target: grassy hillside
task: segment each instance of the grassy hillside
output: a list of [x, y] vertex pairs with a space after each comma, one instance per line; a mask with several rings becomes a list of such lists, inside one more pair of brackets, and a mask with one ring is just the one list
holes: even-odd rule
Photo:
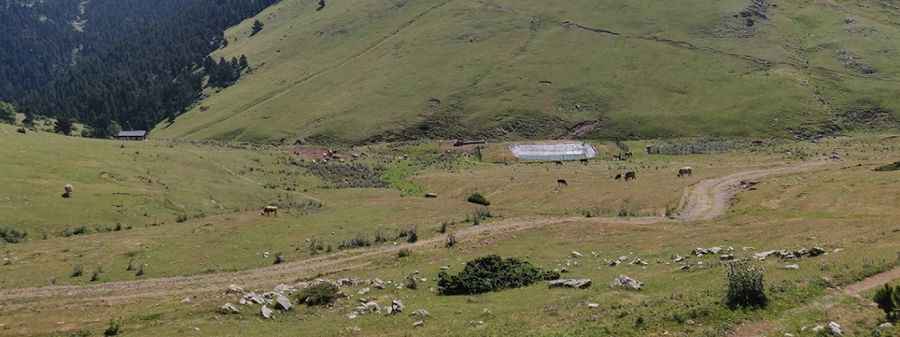
[[[354, 0], [329, 2], [325, 9], [316, 12], [314, 1], [284, 0], [256, 17], [266, 25], [263, 31], [250, 38], [251, 19], [227, 31], [230, 45], [215, 56], [247, 55], [253, 62], [253, 71], [233, 87], [214, 93], [174, 123], [159, 125], [156, 137], [256, 141], [307, 139], [312, 142], [356, 142], [387, 139], [474, 137], [511, 138], [588, 137], [654, 137], [698, 135], [785, 136], [860, 125], [894, 126], [900, 113], [900, 101], [897, 97], [900, 10], [894, 2], [870, 0], [777, 1], [756, 8], [747, 0], [661, 2], [576, 0], [563, 2], [498, 0], [486, 1], [451, 0], [395, 1]], [[740, 13], [748, 9], [752, 27]]]
[[[258, 208], [268, 203], [303, 204], [306, 199], [298, 193], [268, 188], [264, 185], [279, 182], [278, 177], [259, 168], [273, 164], [278, 153], [186, 144], [143, 142], [117, 142], [62, 136], [41, 132], [17, 133], [13, 127], [0, 126], [0, 157], [5, 158], [0, 164], [0, 186], [0, 225], [28, 232], [33, 239], [61, 236], [66, 230], [86, 226], [91, 232], [117, 226], [139, 228], [181, 222], [194, 218]], [[66, 184], [74, 185], [74, 195], [70, 198], [61, 198]], [[303, 183], [303, 177], [293, 179], [292, 183]]]
[[[448, 154], [440, 143], [376, 144], [345, 151], [365, 154], [363, 159], [347, 159], [354, 164], [386, 167], [383, 177], [392, 177], [393, 188], [338, 188], [342, 180], [313, 175], [309, 163], [288, 162], [281, 148], [267, 147], [249, 149], [153, 141], [124, 144], [39, 133], [17, 134], [13, 128], [0, 126], [2, 165], [0, 200], [3, 223], [34, 232], [66, 215], [72, 223], [137, 223], [131, 230], [64, 237], [34, 235], [19, 243], [0, 243], [0, 275], [0, 299], [0, 336], [99, 336], [113, 319], [121, 322], [123, 336], [365, 336], [724, 336], [745, 324], [761, 324], [762, 330], [750, 336], [819, 336], [810, 328], [833, 320], [841, 324], [847, 337], [896, 336], [900, 327], [878, 328], [885, 315], [869, 304], [870, 290], [857, 299], [839, 288], [898, 265], [899, 216], [896, 188], [898, 172], [872, 172], [875, 168], [898, 160], [900, 141], [896, 135], [869, 135], [818, 142], [756, 145], [714, 154], [677, 156], [636, 154], [630, 161], [593, 160], [587, 163], [525, 163], [501, 160], [502, 145], [493, 145], [484, 151], [488, 161]], [[466, 261], [489, 254], [519, 257], [547, 269], [568, 268], [563, 277], [590, 277], [594, 283], [589, 289], [550, 289], [544, 284], [473, 296], [440, 296], [434, 292], [436, 275], [445, 265], [455, 274]], [[299, 306], [270, 320], [260, 319], [257, 305], [240, 305], [241, 314], [225, 315], [214, 312], [224, 303], [237, 303], [238, 295], [224, 293], [229, 283], [262, 293], [277, 284], [320, 278], [382, 279], [399, 282], [416, 270], [421, 278], [416, 289], [377, 289], [366, 284], [341, 289], [348, 297], [326, 307]], [[711, 221], [643, 223], [633, 215], [659, 215], [701, 180], [767, 167], [804, 164], [837, 151], [842, 157], [812, 171], [768, 177], [737, 194], [725, 216]], [[763, 262], [770, 305], [762, 310], [729, 310], [721, 303], [725, 294], [724, 265], [716, 255], [692, 256], [692, 249], [711, 246], [732, 247], [738, 259], [766, 250], [824, 247], [826, 255], [785, 260], [772, 257]], [[279, 217], [265, 217], [245, 208], [288, 197], [319, 200], [321, 207], [311, 210], [286, 205]], [[408, 307], [401, 315], [370, 314], [351, 319], [347, 316], [362, 298], [384, 304], [399, 298]], [[464, 199], [476, 190], [489, 198], [493, 215], [477, 225], [468, 220], [476, 207]], [[341, 241], [359, 237], [372, 238], [379, 232], [392, 239], [353, 251], [336, 248]], [[622, 274], [644, 281], [645, 290], [629, 291], [608, 287], [610, 281]], [[140, 203], [126, 203], [126, 213], [106, 212], [119, 194], [145, 195]], [[173, 219], [180, 213], [196, 214], [185, 221], [140, 226], [145, 216], [134, 212], [145, 212], [152, 218]], [[26, 300], [3, 297], [31, 291], [59, 291], [60, 296]], [[412, 245], [393, 235], [415, 224], [420, 244]], [[444, 247], [441, 223], [462, 239], [453, 248]], [[627, 183], [610, 178], [625, 169], [637, 169], [640, 179]], [[410, 313], [421, 308], [431, 312], [423, 327], [414, 327]], [[65, 181], [76, 185], [75, 198], [64, 200], [58, 196]], [[170, 188], [159, 188], [141, 181], [147, 169]], [[438, 193], [437, 200], [402, 193], [398, 188]], [[608, 264], [621, 256], [641, 258], [649, 264]], [[695, 176], [676, 179], [675, 172], [682, 166], [693, 166]], [[249, 269], [297, 268], [254, 277]], [[87, 288], [20, 289], [50, 285], [83, 285]], [[127, 280], [159, 285], [151, 294]], [[543, 221], [546, 225], [511, 230], [508, 226]], [[317, 268], [316, 263], [358, 257], [329, 267]], [[310, 252], [312, 241], [335, 249]], [[186, 207], [176, 210], [165, 207], [164, 198]], [[276, 253], [283, 253], [286, 264], [272, 266]], [[65, 293], [110, 286], [81, 296]], [[143, 265], [146, 273], [138, 276], [128, 265]], [[100, 177], [102, 171], [116, 172], [116, 181]], [[135, 151], [158, 160], [134, 160]], [[83, 275], [71, 276], [76, 265], [83, 267]], [[211, 194], [224, 210], [207, 203]], [[407, 257], [396, 254], [401, 247], [411, 250]], [[675, 255], [689, 257], [683, 264], [673, 260]], [[482, 231], [465, 238], [462, 233], [474, 229]], [[185, 287], [192, 277], [205, 281]], [[558, 186], [559, 178], [568, 179], [568, 186]], [[633, 149], [645, 144], [628, 142]]]

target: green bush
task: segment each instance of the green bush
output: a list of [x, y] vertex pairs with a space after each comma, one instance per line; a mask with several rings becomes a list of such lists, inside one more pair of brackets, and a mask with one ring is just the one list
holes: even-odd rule
[[335, 302], [340, 297], [340, 291], [337, 285], [327, 282], [320, 282], [301, 291], [297, 296], [297, 298], [299, 303], [304, 303], [309, 306], [318, 306], [327, 305]]
[[107, 328], [104, 332], [104, 336], [116, 336], [120, 334], [121, 330], [121, 326], [119, 322], [115, 320], [111, 320]]
[[16, 118], [16, 114], [17, 112], [15, 107], [11, 104], [6, 102], [0, 101], [0, 123], [15, 124]]
[[398, 256], [399, 258], [403, 258], [407, 257], [411, 255], [411, 251], [409, 249], [405, 248], [398, 250]]
[[884, 311], [888, 320], [892, 321], [896, 321], [898, 317], [898, 311], [900, 311], [900, 286], [893, 288], [889, 285], [885, 284], [883, 288], [879, 289], [874, 295], [873, 300], [878, 306], [878, 307]]
[[467, 199], [468, 202], [485, 206], [489, 206], [490, 202], [481, 194], [476, 192], [469, 196]]
[[728, 307], [732, 309], [741, 308], [764, 308], [768, 303], [768, 299], [765, 293], [764, 272], [762, 268], [750, 261], [738, 261], [726, 264], [727, 288], [728, 286], [725, 302]]
[[63, 236], [66, 237], [74, 236], [79, 235], [84, 235], [89, 233], [89, 229], [85, 226], [78, 226], [80, 227], [68, 228], [63, 232]]
[[900, 171], [900, 161], [890, 164], [886, 165], [876, 168], [875, 171], [883, 172], [896, 171]]
[[17, 230], [12, 228], [0, 227], [0, 242], [4, 242], [13, 244], [23, 242], [27, 236], [27, 232]]
[[469, 295], [522, 287], [527, 286], [539, 281], [556, 279], [560, 277], [558, 273], [544, 271], [532, 265], [528, 262], [513, 258], [504, 259], [496, 255], [490, 255], [467, 262], [464, 270], [457, 275], [450, 275], [443, 271], [438, 274], [438, 292], [443, 295]]

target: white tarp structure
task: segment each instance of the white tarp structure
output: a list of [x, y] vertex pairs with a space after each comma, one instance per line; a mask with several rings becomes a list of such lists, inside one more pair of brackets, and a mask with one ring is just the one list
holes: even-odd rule
[[591, 145], [579, 142], [577, 143], [537, 144], [527, 144], [511, 145], [510, 150], [516, 158], [521, 160], [536, 161], [566, 161], [588, 159], [596, 157], [597, 153], [596, 149]]

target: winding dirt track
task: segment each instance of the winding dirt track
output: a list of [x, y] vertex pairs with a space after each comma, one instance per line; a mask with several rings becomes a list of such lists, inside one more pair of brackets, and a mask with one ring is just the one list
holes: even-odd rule
[[[442, 248], [446, 237], [440, 236], [409, 245], [376, 247], [371, 249], [350, 251], [279, 265], [251, 270], [235, 272], [118, 282], [81, 286], [59, 286], [0, 290], [0, 305], [17, 307], [27, 303], [58, 302], [76, 303], [83, 302], [119, 302], [139, 298], [185, 295], [220, 291], [232, 283], [252, 288], [293, 282], [301, 278], [312, 278], [320, 275], [364, 267], [372, 257], [394, 254], [402, 248]], [[511, 219], [488, 225], [468, 228], [454, 233], [459, 241], [475, 240], [489, 236], [548, 226], [590, 222], [598, 224], [651, 224], [672, 221], [690, 222], [711, 220], [726, 213], [731, 199], [738, 193], [742, 181], [759, 179], [770, 176], [805, 172], [825, 167], [828, 162], [816, 161], [781, 167], [761, 169], [738, 173], [719, 178], [704, 180], [690, 188], [685, 193], [680, 214], [676, 219], [660, 217], [630, 218], [588, 218], [580, 217]]]

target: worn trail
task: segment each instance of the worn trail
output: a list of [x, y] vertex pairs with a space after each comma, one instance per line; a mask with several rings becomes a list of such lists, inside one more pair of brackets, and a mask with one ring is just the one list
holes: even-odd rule
[[[446, 238], [439, 236], [408, 245], [379, 247], [350, 251], [252, 270], [191, 276], [116, 282], [83, 286], [57, 286], [0, 290], [0, 306], [17, 306], [29, 303], [56, 302], [70, 303], [87, 302], [115, 302], [137, 298], [173, 296], [219, 291], [231, 284], [240, 284], [247, 287], [259, 287], [295, 281], [300, 278], [311, 278], [325, 274], [361, 268], [367, 265], [370, 258], [392, 254], [404, 248], [442, 248]], [[825, 166], [826, 162], [808, 162], [789, 166], [754, 170], [702, 181], [689, 189], [685, 194], [680, 215], [675, 219], [660, 217], [630, 218], [586, 218], [582, 217], [510, 219], [489, 225], [468, 228], [455, 233], [458, 240], [465, 241], [536, 228], [586, 222], [598, 224], [639, 224], [643, 225], [673, 221], [703, 221], [713, 219], [724, 214], [727, 210], [730, 200], [738, 193], [742, 181], [760, 179], [767, 176], [797, 173], [813, 170]]]

